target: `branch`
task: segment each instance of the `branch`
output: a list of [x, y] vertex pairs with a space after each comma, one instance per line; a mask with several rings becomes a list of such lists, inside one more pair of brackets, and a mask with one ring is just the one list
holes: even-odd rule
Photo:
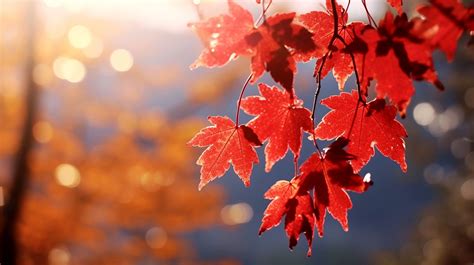
[[0, 235], [0, 260], [2, 264], [13, 265], [17, 264], [17, 254], [18, 256], [16, 228], [21, 213], [23, 201], [28, 187], [30, 170], [28, 161], [30, 152], [34, 144], [33, 139], [32, 131], [35, 118], [36, 107], [38, 102], [38, 88], [33, 79], [34, 57], [34, 48], [36, 16], [35, 1], [27, 1], [27, 11], [25, 19], [26, 21], [26, 30], [28, 38], [26, 44], [27, 53], [26, 60], [25, 75], [27, 79], [25, 100], [26, 112], [18, 150], [15, 159], [13, 169], [11, 189], [9, 191], [9, 196], [6, 202], [2, 213], [4, 222]]

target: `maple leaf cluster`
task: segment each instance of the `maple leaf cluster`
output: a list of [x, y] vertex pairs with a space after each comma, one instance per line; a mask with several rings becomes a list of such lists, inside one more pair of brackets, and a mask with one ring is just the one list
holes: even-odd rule
[[[278, 225], [283, 217], [290, 248], [296, 245], [300, 234], [304, 234], [308, 242], [308, 255], [311, 255], [311, 246], [316, 226], [319, 236], [323, 236], [326, 210], [340, 223], [344, 230], [348, 230], [347, 212], [353, 205], [346, 191], [365, 192], [371, 185], [370, 176], [362, 178], [359, 173], [373, 156], [376, 148], [385, 156], [398, 163], [402, 171], [406, 172], [405, 147], [406, 130], [396, 118], [397, 114], [403, 118], [414, 92], [413, 81], [426, 81], [440, 89], [444, 89], [434, 68], [432, 54], [437, 48], [445, 53], [449, 61], [453, 59], [458, 41], [463, 32], [474, 33], [474, 9], [465, 7], [457, 0], [433, 0], [417, 9], [421, 16], [410, 18], [403, 12], [402, 0], [387, 0], [397, 13], [388, 11], [378, 24], [367, 11], [367, 22], [349, 22], [347, 10], [333, 0], [326, 0], [326, 11], [313, 11], [305, 14], [281, 13], [266, 17], [268, 6], [263, 0], [261, 17], [255, 23], [250, 12], [233, 1], [228, 0], [229, 13], [189, 24], [204, 43], [204, 50], [190, 68], [221, 66], [240, 56], [249, 57], [251, 74], [244, 85], [239, 99], [235, 121], [228, 117], [214, 116], [208, 118], [212, 125], [203, 129], [188, 142], [191, 146], [207, 147], [197, 161], [201, 168], [200, 189], [211, 181], [224, 175], [231, 165], [245, 185], [249, 186], [253, 165], [260, 162], [255, 149], [265, 144], [265, 171], [269, 173], [275, 163], [285, 157], [289, 149], [294, 156], [295, 174], [291, 180], [279, 180], [263, 196], [271, 201], [264, 213], [259, 234]], [[294, 82], [298, 62], [306, 62], [316, 59], [314, 74], [317, 86], [312, 111], [304, 107], [302, 100], [297, 97]], [[330, 109], [318, 125], [314, 127], [314, 112], [321, 86], [321, 80], [332, 71], [341, 92], [319, 102]], [[283, 89], [262, 83], [258, 85], [259, 95], [241, 98], [248, 84], [255, 83], [266, 71]], [[298, 168], [298, 163], [304, 132], [313, 140], [316, 151]], [[351, 75], [355, 75], [357, 89], [347, 92], [343, 92], [347, 80]], [[255, 117], [246, 124], [239, 124], [240, 109]], [[335, 140], [326, 149], [320, 150], [317, 140]], [[376, 96], [368, 101], [369, 90], [373, 88]]]

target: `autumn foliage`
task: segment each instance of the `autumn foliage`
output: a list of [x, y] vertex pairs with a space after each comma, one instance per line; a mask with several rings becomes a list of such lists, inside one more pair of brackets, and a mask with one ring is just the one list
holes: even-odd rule
[[[283, 217], [290, 248], [295, 246], [301, 233], [305, 235], [309, 245], [308, 255], [311, 255], [311, 246], [316, 226], [319, 236], [323, 236], [326, 210], [340, 223], [344, 230], [348, 230], [347, 212], [353, 205], [346, 191], [364, 193], [371, 185], [370, 176], [362, 177], [358, 174], [369, 162], [376, 149], [399, 165], [402, 171], [406, 172], [405, 147], [406, 129], [397, 119], [397, 114], [403, 118], [415, 92], [414, 81], [425, 81], [442, 90], [443, 86], [434, 68], [433, 52], [438, 49], [445, 53], [448, 60], [452, 60], [459, 40], [463, 32], [474, 33], [474, 9], [466, 7], [457, 0], [433, 0], [417, 9], [420, 16], [409, 17], [403, 12], [402, 0], [387, 0], [396, 12], [388, 11], [379, 23], [375, 21], [366, 6], [368, 23], [348, 20], [349, 6], [343, 7], [334, 0], [326, 0], [326, 10], [309, 12], [305, 14], [282, 13], [266, 16], [272, 1], [257, 1], [262, 7], [261, 17], [254, 22], [251, 13], [233, 1], [228, 0], [229, 13], [190, 24], [204, 44], [204, 50], [190, 68], [222, 66], [240, 56], [249, 56], [251, 73], [244, 85], [238, 102], [235, 121], [228, 117], [214, 116], [208, 118], [212, 125], [201, 130], [188, 144], [206, 148], [198, 160], [201, 170], [200, 189], [209, 182], [224, 175], [232, 165], [236, 173], [248, 187], [253, 165], [260, 162], [255, 149], [265, 143], [265, 171], [270, 172], [273, 165], [288, 154], [288, 148], [294, 156], [295, 173], [290, 180], [278, 180], [265, 194], [265, 198], [271, 200], [265, 212], [259, 234], [278, 225]], [[305, 108], [294, 85], [298, 62], [308, 62], [316, 59], [314, 74], [315, 82], [315, 95], [312, 110]], [[341, 92], [320, 101], [321, 80], [332, 71]], [[259, 95], [242, 98], [249, 83], [254, 84], [265, 71], [284, 89], [262, 83], [258, 85]], [[298, 167], [304, 132], [315, 145], [315, 152]], [[329, 108], [330, 112], [321, 118], [314, 115], [318, 102]], [[239, 124], [240, 109], [255, 117], [246, 124]], [[346, 82], [351, 75], [355, 76], [356, 85], [352, 91], [343, 92]], [[318, 140], [333, 140], [327, 149], [319, 148]], [[316, 127], [314, 121], [322, 119]]]

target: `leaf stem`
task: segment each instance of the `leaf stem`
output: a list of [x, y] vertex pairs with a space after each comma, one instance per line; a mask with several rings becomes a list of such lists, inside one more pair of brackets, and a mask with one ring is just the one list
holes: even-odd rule
[[378, 27], [376, 22], [370, 13], [367, 6], [366, 1], [367, 0], [361, 0], [367, 15], [368, 20], [369, 24], [369, 25], [374, 26], [377, 28]]
[[294, 176], [295, 178], [298, 174], [298, 162], [299, 156], [295, 155], [294, 158]]
[[[349, 55], [350, 55], [354, 70], [354, 75], [355, 73], [357, 87], [358, 93], [359, 101], [365, 105], [366, 103], [362, 96], [360, 80], [358, 71], [357, 69], [355, 57], [352, 51], [349, 51]], [[348, 45], [343, 38], [339, 35], [336, 37], [342, 42], [347, 49], [348, 47]]]
[[331, 0], [331, 3], [334, 27], [333, 28], [333, 34], [329, 43], [327, 47], [329, 49], [322, 58], [322, 62], [317, 72], [316, 77], [317, 86], [313, 102], [312, 112], [311, 116], [313, 123], [313, 142], [320, 156], [322, 156], [322, 153], [317, 143], [316, 137], [314, 133], [315, 125], [315, 120], [314, 118], [319, 94], [321, 90], [322, 72], [327, 58], [332, 51], [332, 47], [336, 38], [340, 37], [338, 32], [339, 28], [339, 21], [338, 17], [337, 10], [336, 0]]
[[250, 74], [248, 78], [246, 80], [241, 90], [241, 91], [237, 104], [236, 119], [235, 117], [236, 123], [236, 129], [239, 125], [239, 123], [240, 109], [241, 103], [243, 95], [249, 83], [253, 76], [253, 74]]
[[262, 11], [259, 17], [255, 23], [254, 27], [258, 27], [257, 26], [263, 19], [263, 23], [267, 22], [266, 21], [266, 13], [270, 6], [271, 6], [272, 2], [272, 0], [269, 1], [267, 6], [265, 8], [265, 0], [262, 0]]
[[191, 1], [192, 3], [190, 4], [194, 5], [199, 21], [201, 21], [205, 19], [202, 11], [200, 7], [200, 2], [196, 3], [192, 1]]

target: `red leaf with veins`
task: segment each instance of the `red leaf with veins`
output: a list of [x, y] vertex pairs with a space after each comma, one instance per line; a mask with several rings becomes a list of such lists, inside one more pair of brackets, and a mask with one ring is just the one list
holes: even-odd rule
[[455, 54], [458, 41], [464, 30], [470, 31], [474, 31], [474, 8], [466, 8], [459, 0], [431, 0], [431, 5], [423, 6], [418, 9], [418, 12], [422, 15], [429, 21], [437, 26], [437, 31], [433, 38], [430, 41], [433, 47], [440, 48], [447, 56], [448, 60], [452, 60]]
[[[310, 55], [320, 59], [328, 51], [333, 47], [329, 47], [330, 41], [333, 35], [334, 27], [334, 19], [333, 12], [330, 0], [326, 0], [326, 11], [312, 11], [312, 12], [300, 15], [297, 17], [298, 21], [307, 27], [313, 34], [313, 40], [321, 49], [314, 50], [314, 53]], [[344, 10], [342, 6], [338, 5], [337, 7], [338, 19], [338, 32], [341, 32], [346, 24], [348, 18], [347, 13], [343, 12]]]
[[312, 41], [312, 34], [304, 27], [298, 24], [294, 23], [295, 13], [280, 13], [267, 18], [265, 22], [246, 36], [245, 39], [247, 43], [248, 51], [252, 57], [252, 62], [251, 66], [253, 75], [251, 82], [255, 82], [265, 71], [268, 71], [274, 80], [283, 86], [288, 92], [292, 93], [294, 75], [296, 72], [296, 62], [295, 58], [302, 58], [311, 53], [316, 49], [316, 45]]
[[316, 222], [320, 236], [322, 237], [324, 232], [324, 225], [326, 210], [339, 222], [345, 231], [348, 231], [347, 211], [352, 207], [352, 203], [346, 191], [347, 190], [358, 192], [360, 193], [366, 191], [373, 182], [364, 182], [359, 175], [354, 173], [349, 161], [355, 157], [349, 154], [342, 148], [347, 144], [347, 140], [343, 139], [339, 139], [331, 145], [327, 151], [321, 157], [319, 153], [315, 153], [303, 163], [300, 168], [301, 174], [298, 178], [299, 182], [299, 191], [305, 191], [314, 190], [314, 204], [316, 216]]
[[377, 99], [364, 105], [358, 101], [358, 93], [354, 90], [352, 94], [346, 93], [342, 93], [337, 96], [332, 96], [321, 101], [321, 104], [326, 106], [332, 109], [323, 119], [315, 130], [315, 136], [320, 139], [327, 140], [334, 139], [342, 136], [349, 140], [347, 151], [356, 157], [350, 161], [353, 167], [355, 172], [359, 172], [368, 162], [374, 154], [375, 146], [384, 156], [388, 157], [400, 165], [401, 169], [406, 173], [407, 167], [405, 159], [405, 144], [403, 138], [407, 137], [405, 129], [399, 122], [395, 120], [396, 112], [396, 108], [390, 105], [386, 105], [385, 100], [381, 99]]
[[[334, 76], [338, 83], [340, 90], [343, 90], [345, 83], [354, 70], [352, 60], [350, 55], [346, 48], [345, 43], [348, 44], [354, 42], [357, 36], [353, 33], [357, 27], [364, 27], [364, 24], [358, 22], [347, 25], [348, 16], [343, 7], [339, 5], [337, 6], [338, 22], [338, 34], [344, 39], [343, 43], [340, 39], [335, 39], [331, 47], [330, 44], [334, 29], [334, 19], [332, 7], [330, 1], [326, 1], [327, 9], [325, 12], [315, 11], [298, 16], [298, 20], [302, 22], [313, 34], [313, 41], [323, 48], [316, 50], [312, 55], [317, 58], [321, 58], [317, 62], [315, 68], [315, 75], [318, 73], [324, 61], [324, 63], [321, 73], [321, 78], [323, 78], [332, 70]], [[326, 53], [326, 58], [323, 58]]]
[[229, 14], [212, 17], [202, 22], [190, 23], [191, 27], [198, 35], [206, 48], [201, 53], [199, 57], [191, 66], [191, 70], [201, 66], [211, 67], [220, 66], [225, 64], [234, 57], [233, 54], [238, 55], [245, 54], [245, 50], [241, 49], [245, 46], [244, 38], [253, 27], [253, 18], [250, 12], [235, 3], [231, 0], [228, 1], [229, 9]]
[[259, 91], [262, 96], [252, 96], [242, 99], [241, 106], [246, 113], [257, 116], [247, 124], [258, 136], [262, 142], [268, 140], [265, 150], [266, 162], [265, 169], [268, 173], [274, 164], [285, 156], [289, 148], [296, 158], [298, 157], [301, 149], [303, 131], [311, 132], [313, 127], [310, 111], [303, 107], [303, 101], [291, 96], [288, 92], [280, 90], [276, 87], [270, 87], [265, 84], [259, 84]]
[[389, 11], [385, 18], [381, 21], [377, 30], [370, 27], [361, 30], [360, 38], [365, 42], [368, 49], [367, 55], [357, 57], [357, 66], [361, 81], [363, 93], [367, 93], [367, 88], [371, 80], [375, 79], [377, 82], [376, 87], [377, 97], [381, 98], [388, 97], [397, 107], [402, 117], [404, 116], [408, 105], [414, 92], [413, 80], [425, 80], [434, 84], [440, 89], [444, 89], [434, 69], [431, 50], [428, 46], [427, 40], [431, 35], [434, 29], [417, 17], [409, 22], [405, 14], [394, 17]]
[[213, 125], [203, 129], [192, 138], [188, 143], [193, 146], [205, 147], [210, 146], [201, 154], [196, 163], [201, 166], [201, 180], [199, 184], [199, 189], [201, 189], [209, 182], [224, 175], [225, 172], [230, 168], [230, 164], [233, 164], [234, 171], [240, 178], [246, 186], [250, 186], [250, 177], [254, 163], [258, 163], [259, 160], [254, 148], [256, 146], [260, 146], [261, 144], [258, 138], [250, 128], [244, 125], [237, 126], [229, 117], [213, 116], [208, 118]]
[[272, 201], [265, 210], [261, 226], [259, 230], [259, 235], [260, 235], [267, 230], [279, 225], [282, 218], [285, 214], [285, 230], [289, 239], [289, 245], [290, 249], [297, 245], [300, 233], [304, 233], [308, 243], [308, 250], [307, 255], [311, 256], [312, 241], [314, 236], [314, 225], [315, 221], [313, 204], [310, 195], [307, 191], [299, 191], [296, 183], [280, 180], [273, 185], [265, 194], [264, 197]]
[[294, 75], [296, 71], [296, 58], [302, 58], [316, 50], [316, 45], [311, 41], [312, 35], [306, 28], [294, 22], [295, 13], [280, 13], [267, 18], [263, 24], [255, 28], [251, 14], [246, 10], [232, 1], [228, 0], [229, 8], [229, 14], [212, 17], [204, 21], [190, 24], [200, 37], [205, 47], [198, 59], [191, 65], [192, 69], [202, 66], [212, 67], [225, 65], [229, 60], [241, 55], [251, 56], [252, 84], [267, 70], [274, 80], [279, 83], [292, 94]]

